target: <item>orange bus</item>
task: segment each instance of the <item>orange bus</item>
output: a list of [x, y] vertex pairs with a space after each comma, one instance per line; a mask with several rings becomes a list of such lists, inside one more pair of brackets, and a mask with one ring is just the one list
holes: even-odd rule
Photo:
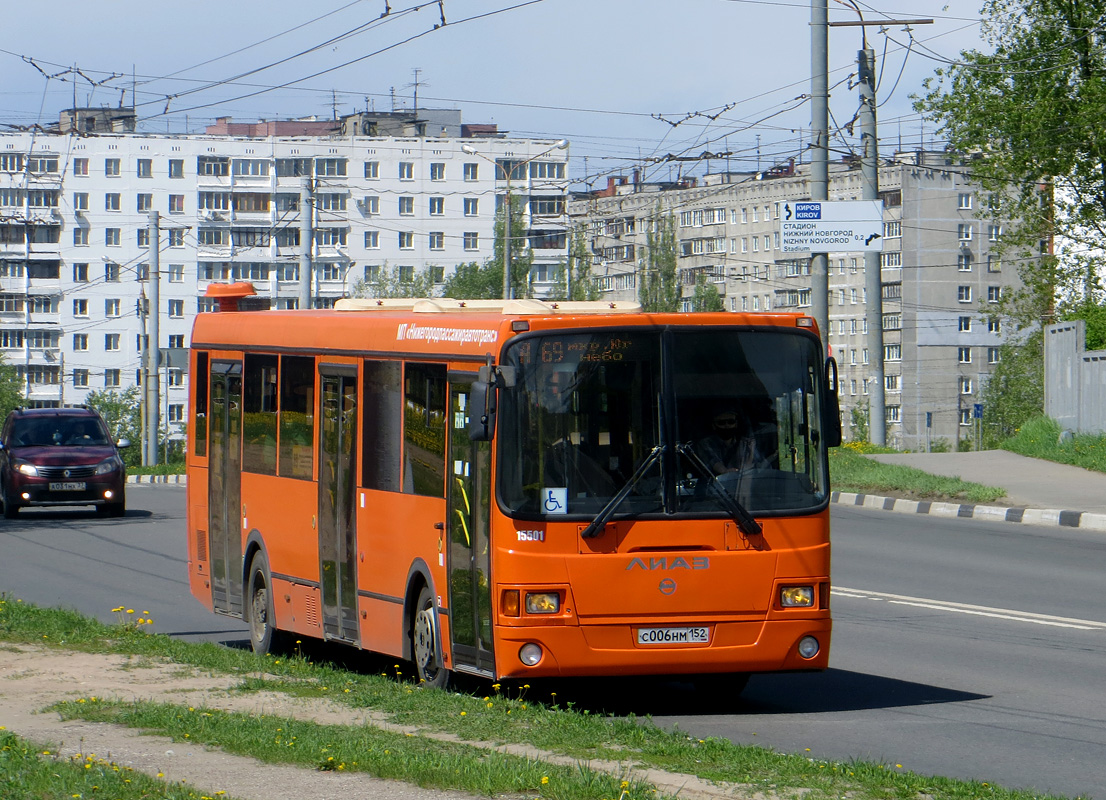
[[[647, 314], [627, 304], [427, 300], [340, 301], [333, 310], [237, 311], [248, 285], [213, 285], [223, 310], [197, 315], [192, 333], [188, 438], [188, 566], [191, 591], [209, 610], [248, 621], [254, 650], [265, 652], [289, 635], [317, 637], [413, 661], [423, 682], [440, 687], [454, 671], [499, 679], [628, 674], [729, 676], [734, 690], [753, 672], [821, 670], [828, 664], [831, 626], [827, 448], [840, 442], [835, 363], [824, 358], [813, 318], [795, 314]], [[727, 447], [740, 464], [724, 466]]]

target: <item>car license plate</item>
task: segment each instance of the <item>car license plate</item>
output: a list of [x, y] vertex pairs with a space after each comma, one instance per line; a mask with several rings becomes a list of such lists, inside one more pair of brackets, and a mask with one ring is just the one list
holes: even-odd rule
[[82, 491], [86, 490], [86, 482], [68, 481], [66, 482], [51, 482], [49, 485], [49, 491]]
[[654, 628], [637, 628], [637, 643], [646, 645], [657, 644], [676, 644], [707, 643], [709, 639], [708, 627], [656, 627]]

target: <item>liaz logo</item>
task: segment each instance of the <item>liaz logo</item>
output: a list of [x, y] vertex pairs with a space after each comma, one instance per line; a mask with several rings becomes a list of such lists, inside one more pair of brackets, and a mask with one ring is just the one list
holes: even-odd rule
[[638, 568], [644, 571], [688, 569], [692, 570], [709, 569], [709, 557], [694, 557], [687, 559], [680, 557], [669, 558], [665, 557], [648, 559], [648, 563], [643, 558], [633, 558], [626, 568], [627, 572]]

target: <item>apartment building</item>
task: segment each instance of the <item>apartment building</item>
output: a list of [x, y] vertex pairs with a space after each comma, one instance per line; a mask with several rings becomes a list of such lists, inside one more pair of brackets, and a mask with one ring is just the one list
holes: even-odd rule
[[[159, 314], [159, 349], [186, 349], [193, 316], [214, 308], [203, 296], [210, 282], [249, 280], [273, 308], [298, 308], [301, 230], [310, 230], [312, 303], [324, 308], [385, 268], [406, 277], [428, 272], [438, 284], [459, 264], [488, 259], [493, 255], [496, 211], [508, 189], [522, 204], [538, 293], [548, 289], [556, 266], [566, 259], [567, 151], [555, 141], [502, 138], [489, 126], [431, 126], [437, 135], [427, 137], [417, 125], [402, 125], [403, 135], [360, 135], [361, 130], [396, 129], [395, 119], [376, 127], [359, 114], [355, 125], [334, 125], [331, 133], [164, 135], [142, 134], [70, 109], [58, 130], [0, 133], [0, 355], [19, 370], [31, 406], [80, 404], [90, 390], [123, 389], [138, 383], [148, 314]], [[163, 416], [173, 425], [184, 420], [188, 380], [177, 357], [162, 369]], [[151, 211], [159, 215], [159, 308], [149, 308]], [[306, 209], [300, 197], [306, 180], [311, 195]]]
[[[879, 169], [884, 218], [884, 241], [881, 261], [883, 352], [877, 355], [869, 345], [863, 253], [829, 254], [829, 344], [840, 367], [843, 419], [847, 438], [851, 433], [853, 409], [866, 410], [873, 358], [883, 356], [888, 445], [920, 451], [940, 441], [952, 447], [972, 435], [974, 405], [980, 402], [980, 391], [998, 359], [1002, 323], [987, 311], [1019, 281], [1014, 270], [1004, 268], [992, 249], [1002, 235], [999, 225], [987, 217], [988, 197], [971, 180], [968, 168], [944, 153], [914, 152], [900, 154]], [[569, 207], [573, 223], [586, 225], [600, 290], [613, 299], [629, 299], [636, 295], [638, 265], [657, 215], [672, 215], [676, 224], [679, 273], [686, 311], [700, 275], [715, 285], [729, 311], [809, 310], [811, 303], [810, 259], [784, 254], [780, 249], [780, 216], [785, 203], [810, 199], [808, 167], [790, 164], [768, 172], [715, 174], [679, 184], [646, 184], [634, 179], [612, 179], [604, 190], [576, 197]], [[859, 164], [831, 164], [829, 200], [860, 200], [863, 186]]]

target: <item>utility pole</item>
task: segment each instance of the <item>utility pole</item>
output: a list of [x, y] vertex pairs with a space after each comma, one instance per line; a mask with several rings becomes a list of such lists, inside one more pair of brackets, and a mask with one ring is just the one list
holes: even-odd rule
[[[810, 184], [812, 201], [828, 201], [828, 135], [829, 121], [828, 98], [828, 0], [811, 0], [811, 67], [812, 151]], [[828, 304], [828, 253], [814, 253], [811, 258], [812, 290], [812, 312], [822, 338], [823, 345], [827, 345], [829, 333]]]
[[310, 177], [303, 177], [301, 181], [300, 194], [300, 215], [299, 224], [300, 238], [299, 279], [298, 283], [299, 295], [299, 309], [308, 309], [312, 307], [312, 258], [313, 236], [312, 218], [313, 204]]
[[[868, 328], [870, 393], [869, 416], [869, 434], [872, 445], [886, 445], [886, 412], [883, 355], [881, 252], [867, 250], [864, 255], [865, 275], [865, 287], [867, 296], [866, 317]], [[878, 169], [878, 150], [875, 87], [875, 56], [873, 50], [866, 46], [858, 52], [858, 68], [860, 99], [859, 113], [862, 150], [862, 200], [879, 200]]]
[[159, 257], [159, 212], [152, 209], [149, 213], [149, 263], [148, 286], [149, 310], [147, 314], [148, 324], [144, 380], [146, 437], [145, 442], [144, 465], [153, 466], [158, 464], [158, 437], [160, 408], [158, 358], [160, 353], [159, 344], [159, 286], [160, 280]]
[[[886, 405], [885, 396], [881, 252], [867, 250], [864, 255], [866, 304], [865, 317], [868, 329], [869, 365], [869, 437], [872, 444], [886, 445]], [[860, 19], [855, 22], [836, 22], [829, 25], [835, 27], [862, 27], [862, 49], [858, 51], [858, 79], [860, 98], [859, 116], [862, 151], [862, 200], [879, 200], [878, 172], [879, 168], [876, 106], [876, 79], [874, 50], [868, 46], [865, 33], [867, 25], [912, 24], [930, 24], [933, 20], [881, 20], [869, 23], [864, 21], [859, 8], [852, 4]]]

